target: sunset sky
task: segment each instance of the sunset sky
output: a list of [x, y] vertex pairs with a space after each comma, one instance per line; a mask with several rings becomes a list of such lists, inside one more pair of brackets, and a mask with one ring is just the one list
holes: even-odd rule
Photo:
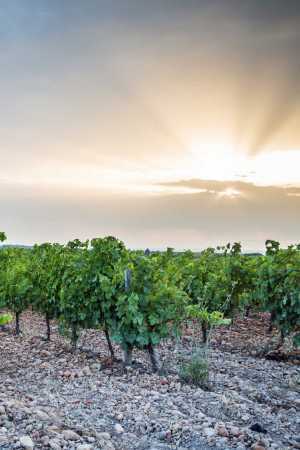
[[246, 250], [261, 250], [267, 237], [279, 240], [286, 244], [300, 240], [300, 0], [2, 0], [0, 6], [0, 228], [7, 233], [10, 243], [25, 243], [116, 235], [132, 247], [163, 248], [167, 246], [198, 249], [231, 241], [242, 241]]

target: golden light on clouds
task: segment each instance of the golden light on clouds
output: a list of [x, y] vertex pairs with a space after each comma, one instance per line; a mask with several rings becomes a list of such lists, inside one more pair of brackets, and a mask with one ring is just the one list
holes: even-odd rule
[[[259, 186], [277, 186], [300, 185], [299, 169], [300, 165], [300, 150], [268, 152], [255, 155], [239, 152], [219, 143], [209, 144], [207, 141], [200, 145], [199, 143], [180, 157], [175, 158], [168, 161], [158, 159], [153, 166], [146, 161], [133, 161], [131, 168], [129, 159], [125, 167], [118, 167], [108, 158], [105, 165], [88, 164], [82, 162], [70, 161], [66, 164], [61, 162], [49, 164], [39, 167], [32, 167], [25, 173], [17, 168], [3, 175], [1, 179], [13, 183], [31, 185], [55, 186], [91, 189], [101, 192], [108, 192], [112, 194], [124, 193], [131, 193], [147, 195], [182, 194], [192, 194], [201, 191], [190, 188], [161, 187], [161, 183], [185, 179], [194, 179], [224, 181], [243, 181], [253, 183]], [[241, 194], [234, 189], [225, 191], [222, 195], [226, 197], [235, 197]]]
[[194, 142], [189, 151], [190, 157], [190, 174], [186, 173], [185, 177], [197, 178], [209, 180], [227, 181], [234, 180], [245, 180], [260, 185], [300, 185], [300, 149], [263, 152], [254, 155], [250, 154], [244, 149], [235, 149], [233, 145], [228, 142], [211, 142], [206, 141], [202, 143], [200, 141]]
[[272, 1], [228, 2], [166, 0], [109, 2], [73, 0], [69, 2], [28, 0], [28, 8], [20, 1], [2, 2], [0, 18], [1, 37], [0, 48], [1, 82], [0, 169], [1, 229], [7, 230], [13, 242], [28, 242], [115, 233], [133, 246], [189, 246], [194, 248], [221, 243], [225, 240], [244, 240], [251, 249], [257, 249], [266, 237], [298, 240], [300, 215], [299, 197], [300, 177], [300, 93], [299, 89], [300, 3], [295, 1], [290, 11], [282, 1], [271, 7]]
[[229, 187], [224, 190], [225, 191], [220, 191], [218, 195], [221, 197], [227, 197], [232, 199], [237, 197], [241, 195], [242, 195], [241, 191], [235, 189], [230, 187]]

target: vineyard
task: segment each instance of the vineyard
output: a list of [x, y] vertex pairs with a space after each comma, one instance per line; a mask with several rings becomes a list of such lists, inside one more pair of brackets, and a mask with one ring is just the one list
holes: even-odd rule
[[[83, 242], [75, 240], [64, 245], [47, 243], [29, 248], [2, 246], [0, 250], [0, 344], [24, 346], [25, 353], [41, 346], [55, 366], [59, 346], [66, 341], [66, 358], [74, 362], [87, 357], [81, 343], [83, 339], [91, 348], [89, 357], [96, 360], [105, 341], [108, 357], [102, 360], [103, 368], [131, 381], [133, 391], [137, 372], [141, 377], [150, 377], [162, 387], [181, 384], [189, 392], [203, 392], [207, 397], [219, 389], [214, 377], [219, 369], [214, 368], [212, 350], [220, 351], [218, 358], [226, 368], [228, 361], [217, 346], [225, 335], [246, 322], [242, 336], [251, 339], [253, 316], [261, 320], [269, 337], [267, 349], [259, 341], [254, 345], [261, 356], [280, 355], [282, 361], [292, 355], [292, 365], [299, 363], [300, 325], [300, 245], [295, 245], [281, 250], [279, 242], [267, 240], [265, 255], [244, 255], [240, 243], [214, 248], [209, 248], [198, 254], [191, 251], [176, 252], [171, 249], [163, 252], [135, 251], [127, 249], [121, 241], [111, 236]], [[95, 448], [141, 448], [132, 446], [114, 446], [113, 441], [103, 444], [104, 435], [96, 441], [84, 441], [82, 433], [68, 440], [78, 441], [78, 445], [64, 441], [49, 439], [37, 444], [36, 448], [77, 448], [83, 450]], [[229, 448], [270, 448], [258, 439], [243, 442], [221, 422], [212, 427], [208, 422], [202, 429], [213, 429]], [[27, 341], [28, 320], [38, 320], [39, 335], [44, 339], [33, 345]], [[171, 429], [165, 436], [166, 443], [157, 448], [203, 448], [173, 444], [177, 433]], [[29, 440], [28, 447], [17, 442], [12, 446], [1, 444], [1, 414], [0, 410], [0, 448], [30, 448], [30, 429], [23, 433]], [[60, 377], [76, 384], [76, 373], [66, 369], [58, 371]], [[271, 448], [292, 448], [290, 443], [275, 445]], [[115, 430], [117, 435], [123, 433], [121, 425], [117, 422]], [[5, 367], [6, 356], [1, 352], [1, 367]], [[7, 236], [0, 232], [0, 238], [3, 243]], [[284, 352], [276, 352], [281, 348], [289, 349]], [[281, 362], [283, 374], [285, 363]], [[91, 369], [85, 367], [86, 374]]]
[[146, 348], [152, 356], [154, 369], [158, 369], [154, 354], [156, 345], [166, 338], [178, 335], [185, 321], [194, 319], [199, 322], [205, 343], [211, 326], [230, 322], [239, 314], [249, 314], [249, 310], [268, 311], [271, 315], [270, 327], [275, 326], [280, 332], [282, 340], [292, 334], [295, 345], [300, 344], [300, 245], [281, 250], [278, 242], [266, 241], [266, 255], [253, 257], [242, 254], [240, 243], [205, 250], [197, 257], [190, 251], [178, 254], [169, 249], [165, 252], [144, 252], [127, 250], [122, 242], [112, 237], [82, 242], [75, 240], [65, 245], [49, 244], [36, 245], [32, 249], [14, 248], [3, 248], [0, 254], [0, 306], [9, 310], [15, 316], [16, 334], [20, 334], [20, 316], [29, 307], [45, 316], [47, 340], [52, 336], [50, 322], [55, 319], [59, 322], [62, 332], [70, 335], [73, 350], [82, 329], [98, 329], [104, 332], [113, 358], [112, 340], [119, 344], [126, 354], [126, 364], [130, 362], [132, 348]]

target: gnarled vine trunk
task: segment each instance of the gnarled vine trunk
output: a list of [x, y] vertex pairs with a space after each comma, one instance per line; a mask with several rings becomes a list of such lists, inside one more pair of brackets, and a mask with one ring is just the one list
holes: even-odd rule
[[45, 321], [46, 319], [46, 340], [49, 342], [51, 339], [51, 332], [50, 319], [49, 314], [46, 314]]
[[154, 372], [158, 372], [161, 368], [161, 365], [159, 355], [156, 348], [151, 344], [148, 344], [147, 348], [152, 366]]
[[15, 334], [18, 336], [20, 333], [20, 314], [21, 313], [17, 312], [15, 314]]
[[206, 323], [204, 322], [203, 321], [201, 325], [202, 331], [202, 338], [204, 343], [207, 343], [208, 337], [208, 327]]
[[270, 317], [270, 319], [268, 331], [270, 334], [273, 331], [275, 316], [276, 315], [274, 310], [273, 312], [272, 310]]
[[72, 352], [75, 352], [77, 348], [77, 344], [78, 338], [79, 337], [77, 332], [77, 328], [75, 324], [72, 325], [71, 334], [72, 332], [71, 336]]
[[109, 332], [106, 326], [105, 325], [104, 331], [106, 339], [110, 353], [112, 360], [116, 359], [115, 358], [114, 350], [113, 347], [110, 337]]
[[132, 365], [132, 358], [133, 346], [131, 345], [127, 345], [126, 349], [123, 350], [123, 363], [125, 367], [133, 366]]

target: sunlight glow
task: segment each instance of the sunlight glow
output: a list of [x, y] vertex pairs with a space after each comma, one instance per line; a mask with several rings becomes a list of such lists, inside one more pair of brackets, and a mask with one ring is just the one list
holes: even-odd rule
[[223, 191], [222, 191], [217, 194], [221, 197], [227, 197], [232, 199], [233, 198], [237, 197], [241, 195], [241, 192], [238, 190], [232, 188], [228, 188]]
[[190, 178], [195, 178], [220, 181], [243, 181], [253, 183], [259, 185], [300, 185], [300, 150], [287, 150], [281, 151], [263, 152], [256, 155], [250, 155], [244, 149], [234, 150], [234, 146], [225, 140], [223, 143], [218, 141], [202, 142], [194, 141], [189, 150], [190, 159], [189, 164]]
[[254, 159], [249, 161], [249, 167], [252, 163], [252, 170], [255, 172], [251, 178], [253, 182], [258, 184], [281, 185], [286, 185], [290, 184], [295, 185], [300, 185], [300, 150], [288, 150], [286, 151], [278, 151], [262, 153], [258, 155]]
[[[216, 192], [209, 190], [186, 186], [180, 186], [180, 180], [203, 180], [252, 183], [259, 186], [300, 186], [300, 150], [291, 150], [267, 152], [251, 155], [241, 149], [236, 151], [229, 140], [202, 140], [200, 138], [192, 143], [185, 152], [173, 159], [166, 158], [163, 154], [162, 158], [154, 161], [142, 160], [127, 161], [126, 167], [120, 166], [117, 161], [108, 160], [106, 164], [84, 164], [80, 161], [75, 161], [71, 164], [57, 163], [45, 165], [41, 167], [32, 166], [25, 172], [15, 167], [13, 172], [7, 171], [1, 178], [2, 182], [41, 186], [56, 186], [94, 190], [103, 193], [115, 193], [141, 195], [160, 195], [193, 194], [207, 192], [218, 195], [217, 197], [231, 199], [241, 197], [245, 195], [233, 186], [221, 192]], [[168, 183], [175, 183], [169, 187]]]
[[198, 178], [222, 181], [238, 179], [236, 174], [247, 171], [247, 158], [245, 153], [236, 151], [235, 152], [234, 147], [230, 141], [212, 141], [200, 141], [195, 140], [191, 145], [189, 149], [191, 161], [190, 169], [193, 173], [193, 176]]

